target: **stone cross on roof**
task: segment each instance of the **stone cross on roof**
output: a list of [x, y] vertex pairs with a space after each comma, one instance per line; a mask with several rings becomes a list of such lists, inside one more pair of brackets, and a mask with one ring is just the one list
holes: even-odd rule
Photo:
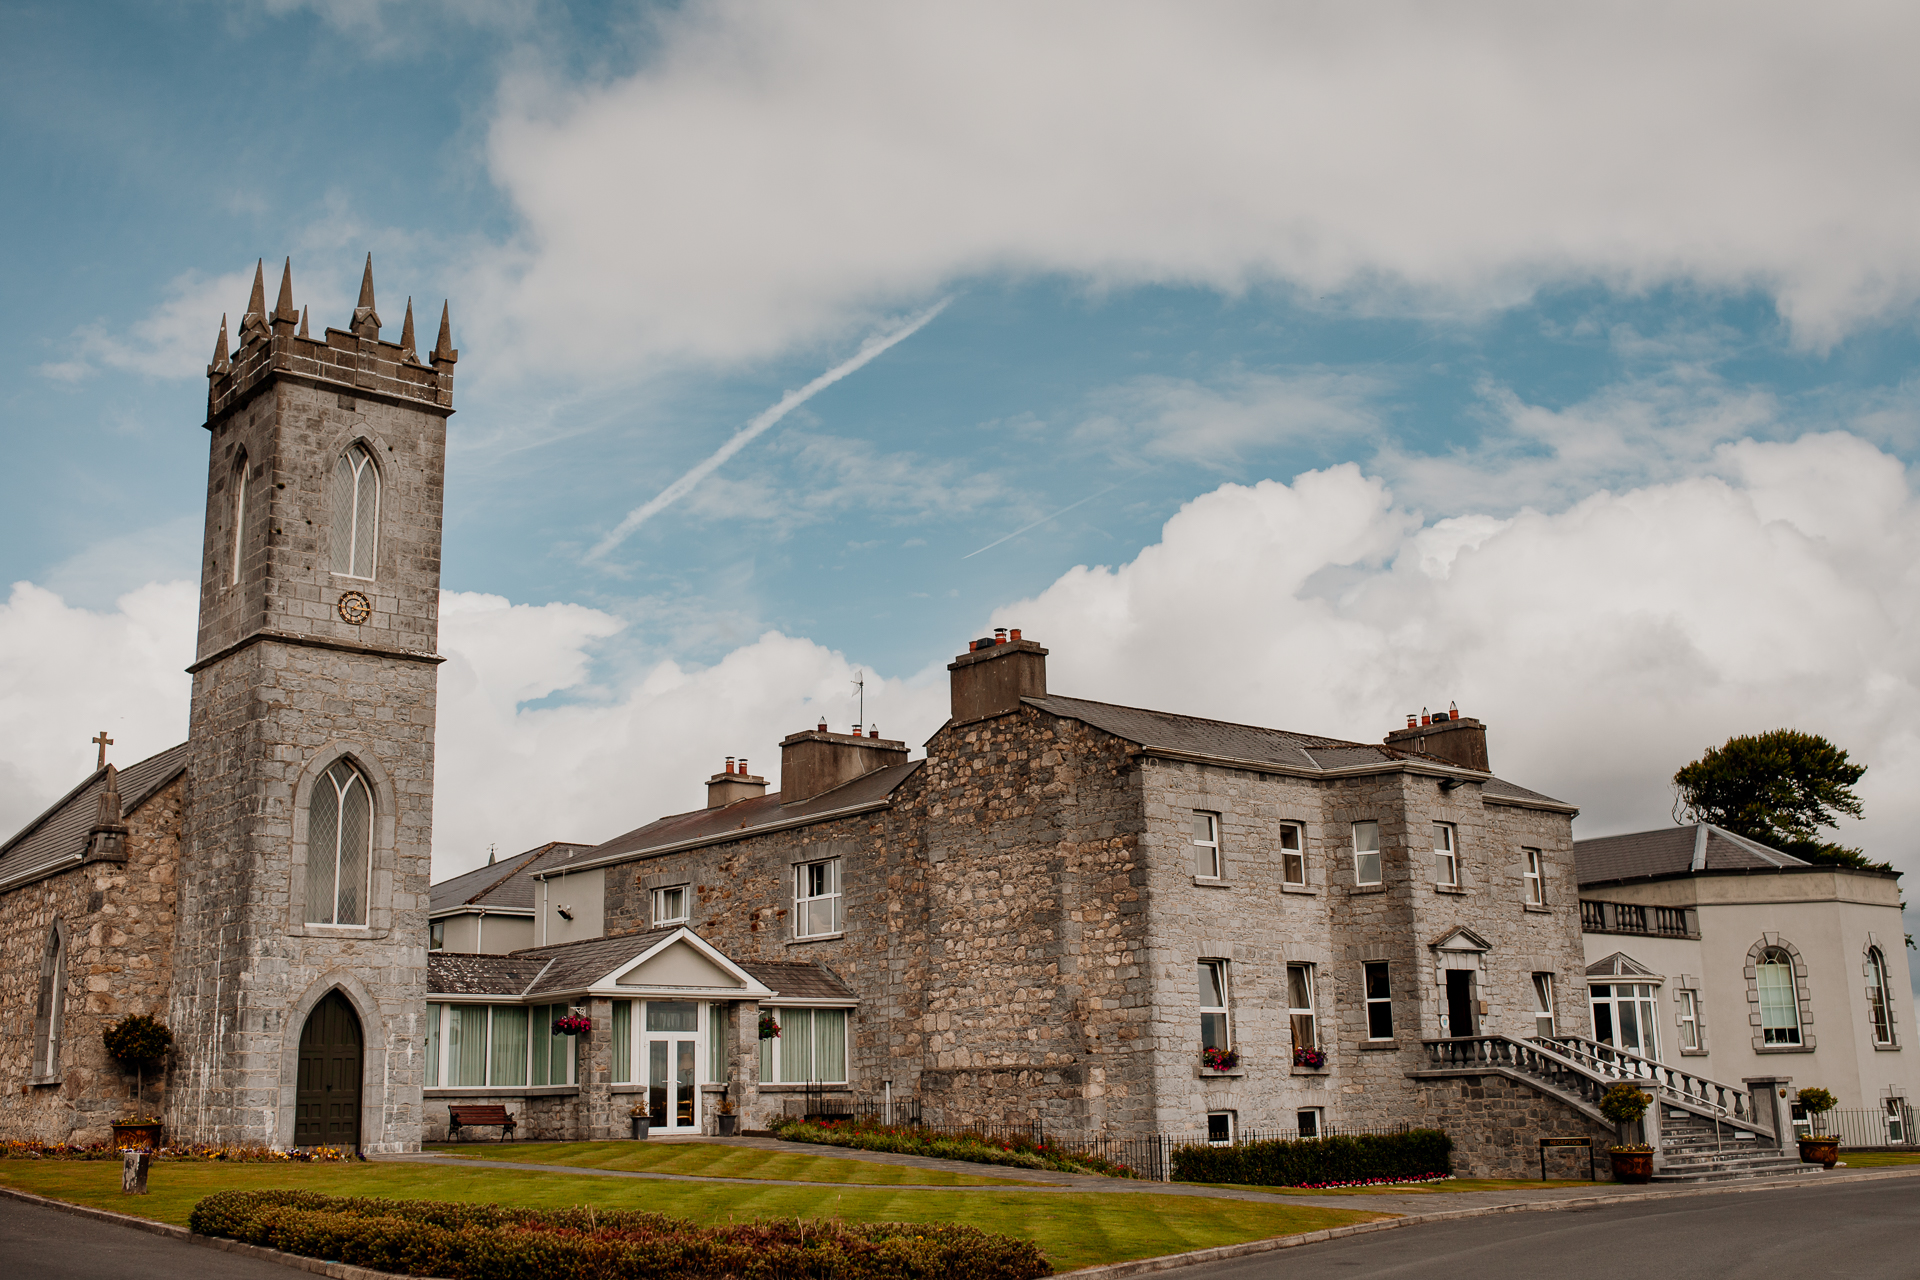
[[114, 743], [113, 739], [107, 736], [106, 730], [102, 729], [96, 737], [89, 740], [98, 745], [99, 749], [96, 769], [106, 768], [106, 748]]

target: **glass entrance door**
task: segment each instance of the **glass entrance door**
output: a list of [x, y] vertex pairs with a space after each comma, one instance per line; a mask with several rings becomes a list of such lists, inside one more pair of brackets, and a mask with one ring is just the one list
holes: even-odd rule
[[1594, 1040], [1651, 1060], [1659, 1060], [1656, 985], [1642, 983], [1594, 984], [1590, 989]]
[[651, 1129], [658, 1132], [698, 1132], [700, 1125], [697, 1055], [698, 1004], [687, 1001], [647, 1001], [646, 1006], [646, 1026], [643, 1034], [647, 1067], [648, 1105]]

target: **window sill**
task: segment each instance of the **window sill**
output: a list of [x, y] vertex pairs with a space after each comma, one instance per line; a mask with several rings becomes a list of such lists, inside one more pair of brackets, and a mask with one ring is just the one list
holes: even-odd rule
[[830, 933], [810, 935], [803, 937], [794, 937], [787, 940], [785, 945], [792, 946], [840, 940], [844, 939], [846, 935], [844, 931]]
[[1212, 1078], [1243, 1078], [1247, 1074], [1245, 1066], [1238, 1067], [1228, 1070], [1214, 1070], [1204, 1067], [1197, 1067], [1198, 1077], [1203, 1079]]
[[1211, 877], [1193, 876], [1194, 886], [1227, 889], [1234, 887], [1233, 882], [1227, 879], [1219, 877]]
[[762, 1082], [756, 1086], [760, 1093], [803, 1093], [811, 1091], [838, 1093], [852, 1093], [851, 1086], [845, 1082], [789, 1083], [778, 1083]]
[[1466, 895], [1471, 891], [1460, 885], [1435, 883], [1433, 892], [1454, 895]]
[[1895, 1052], [1900, 1051], [1901, 1047], [1897, 1042], [1892, 1044], [1875, 1044], [1873, 1047], [1876, 1052]]
[[1801, 1045], [1787, 1045], [1755, 1046], [1753, 1052], [1760, 1054], [1792, 1054], [1811, 1053], [1815, 1051], [1815, 1045], [1810, 1043]]
[[43, 1075], [31, 1077], [27, 1082], [29, 1087], [56, 1087], [62, 1084], [62, 1077], [58, 1075]]
[[1538, 914], [1554, 914], [1553, 908], [1544, 904], [1522, 902], [1523, 912]]
[[1305, 1076], [1324, 1077], [1330, 1074], [1330, 1067], [1324, 1067], [1314, 1068], [1296, 1064], [1291, 1067], [1291, 1074], [1297, 1076]]
[[1398, 1041], [1392, 1039], [1378, 1040], [1371, 1039], [1358, 1042], [1356, 1047], [1361, 1051], [1395, 1051], [1401, 1047]]
[[656, 929], [684, 927], [689, 924], [689, 916], [671, 920], [660, 920], [654, 921], [651, 927]]
[[1703, 1049], [1689, 1049], [1683, 1048], [1679, 1050], [1682, 1057], [1705, 1057], [1710, 1056], [1710, 1051]]
[[423, 1096], [429, 1099], [437, 1098], [454, 1099], [480, 1097], [501, 1097], [524, 1098], [556, 1096], [574, 1096], [580, 1092], [578, 1085], [556, 1086], [453, 1086], [424, 1089]]
[[1358, 884], [1346, 886], [1348, 893], [1354, 895], [1380, 893], [1385, 892], [1386, 887], [1384, 883], [1376, 883], [1374, 884]]
[[1308, 885], [1288, 884], [1283, 882], [1280, 887], [1283, 893], [1288, 893], [1317, 896], [1321, 893], [1319, 889]]
[[392, 932], [390, 928], [359, 925], [332, 925], [309, 922], [294, 926], [288, 930], [288, 936], [342, 939], [357, 939], [374, 940], [387, 938]]

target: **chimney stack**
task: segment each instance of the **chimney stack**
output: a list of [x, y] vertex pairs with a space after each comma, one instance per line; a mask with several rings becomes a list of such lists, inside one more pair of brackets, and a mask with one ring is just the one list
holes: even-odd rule
[[1425, 708], [1417, 719], [1409, 712], [1407, 728], [1391, 731], [1384, 739], [1384, 744], [1412, 755], [1423, 755], [1468, 769], [1490, 773], [1485, 726], [1479, 720], [1460, 715], [1456, 704], [1450, 704], [1447, 711], [1429, 714]]
[[908, 749], [904, 741], [879, 739], [876, 731], [864, 738], [857, 729], [851, 734], [834, 733], [822, 728], [792, 734], [781, 742], [782, 789], [777, 795], [784, 806], [816, 797], [874, 770], [907, 762]]
[[951, 718], [957, 724], [1000, 716], [1017, 710], [1023, 697], [1046, 697], [1045, 659], [1049, 651], [1034, 642], [1022, 639], [1020, 630], [997, 629], [993, 637], [972, 641], [967, 652], [948, 665], [951, 676]]
[[708, 809], [718, 808], [743, 800], [757, 798], [765, 794], [767, 787], [766, 779], [749, 775], [746, 758], [727, 757], [724, 771], [711, 776], [708, 781]]

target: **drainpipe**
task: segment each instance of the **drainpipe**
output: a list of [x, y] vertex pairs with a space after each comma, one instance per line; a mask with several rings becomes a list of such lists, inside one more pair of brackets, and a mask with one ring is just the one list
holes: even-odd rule
[[480, 907], [476, 928], [476, 953], [485, 955], [484, 946], [484, 925], [485, 909]]

